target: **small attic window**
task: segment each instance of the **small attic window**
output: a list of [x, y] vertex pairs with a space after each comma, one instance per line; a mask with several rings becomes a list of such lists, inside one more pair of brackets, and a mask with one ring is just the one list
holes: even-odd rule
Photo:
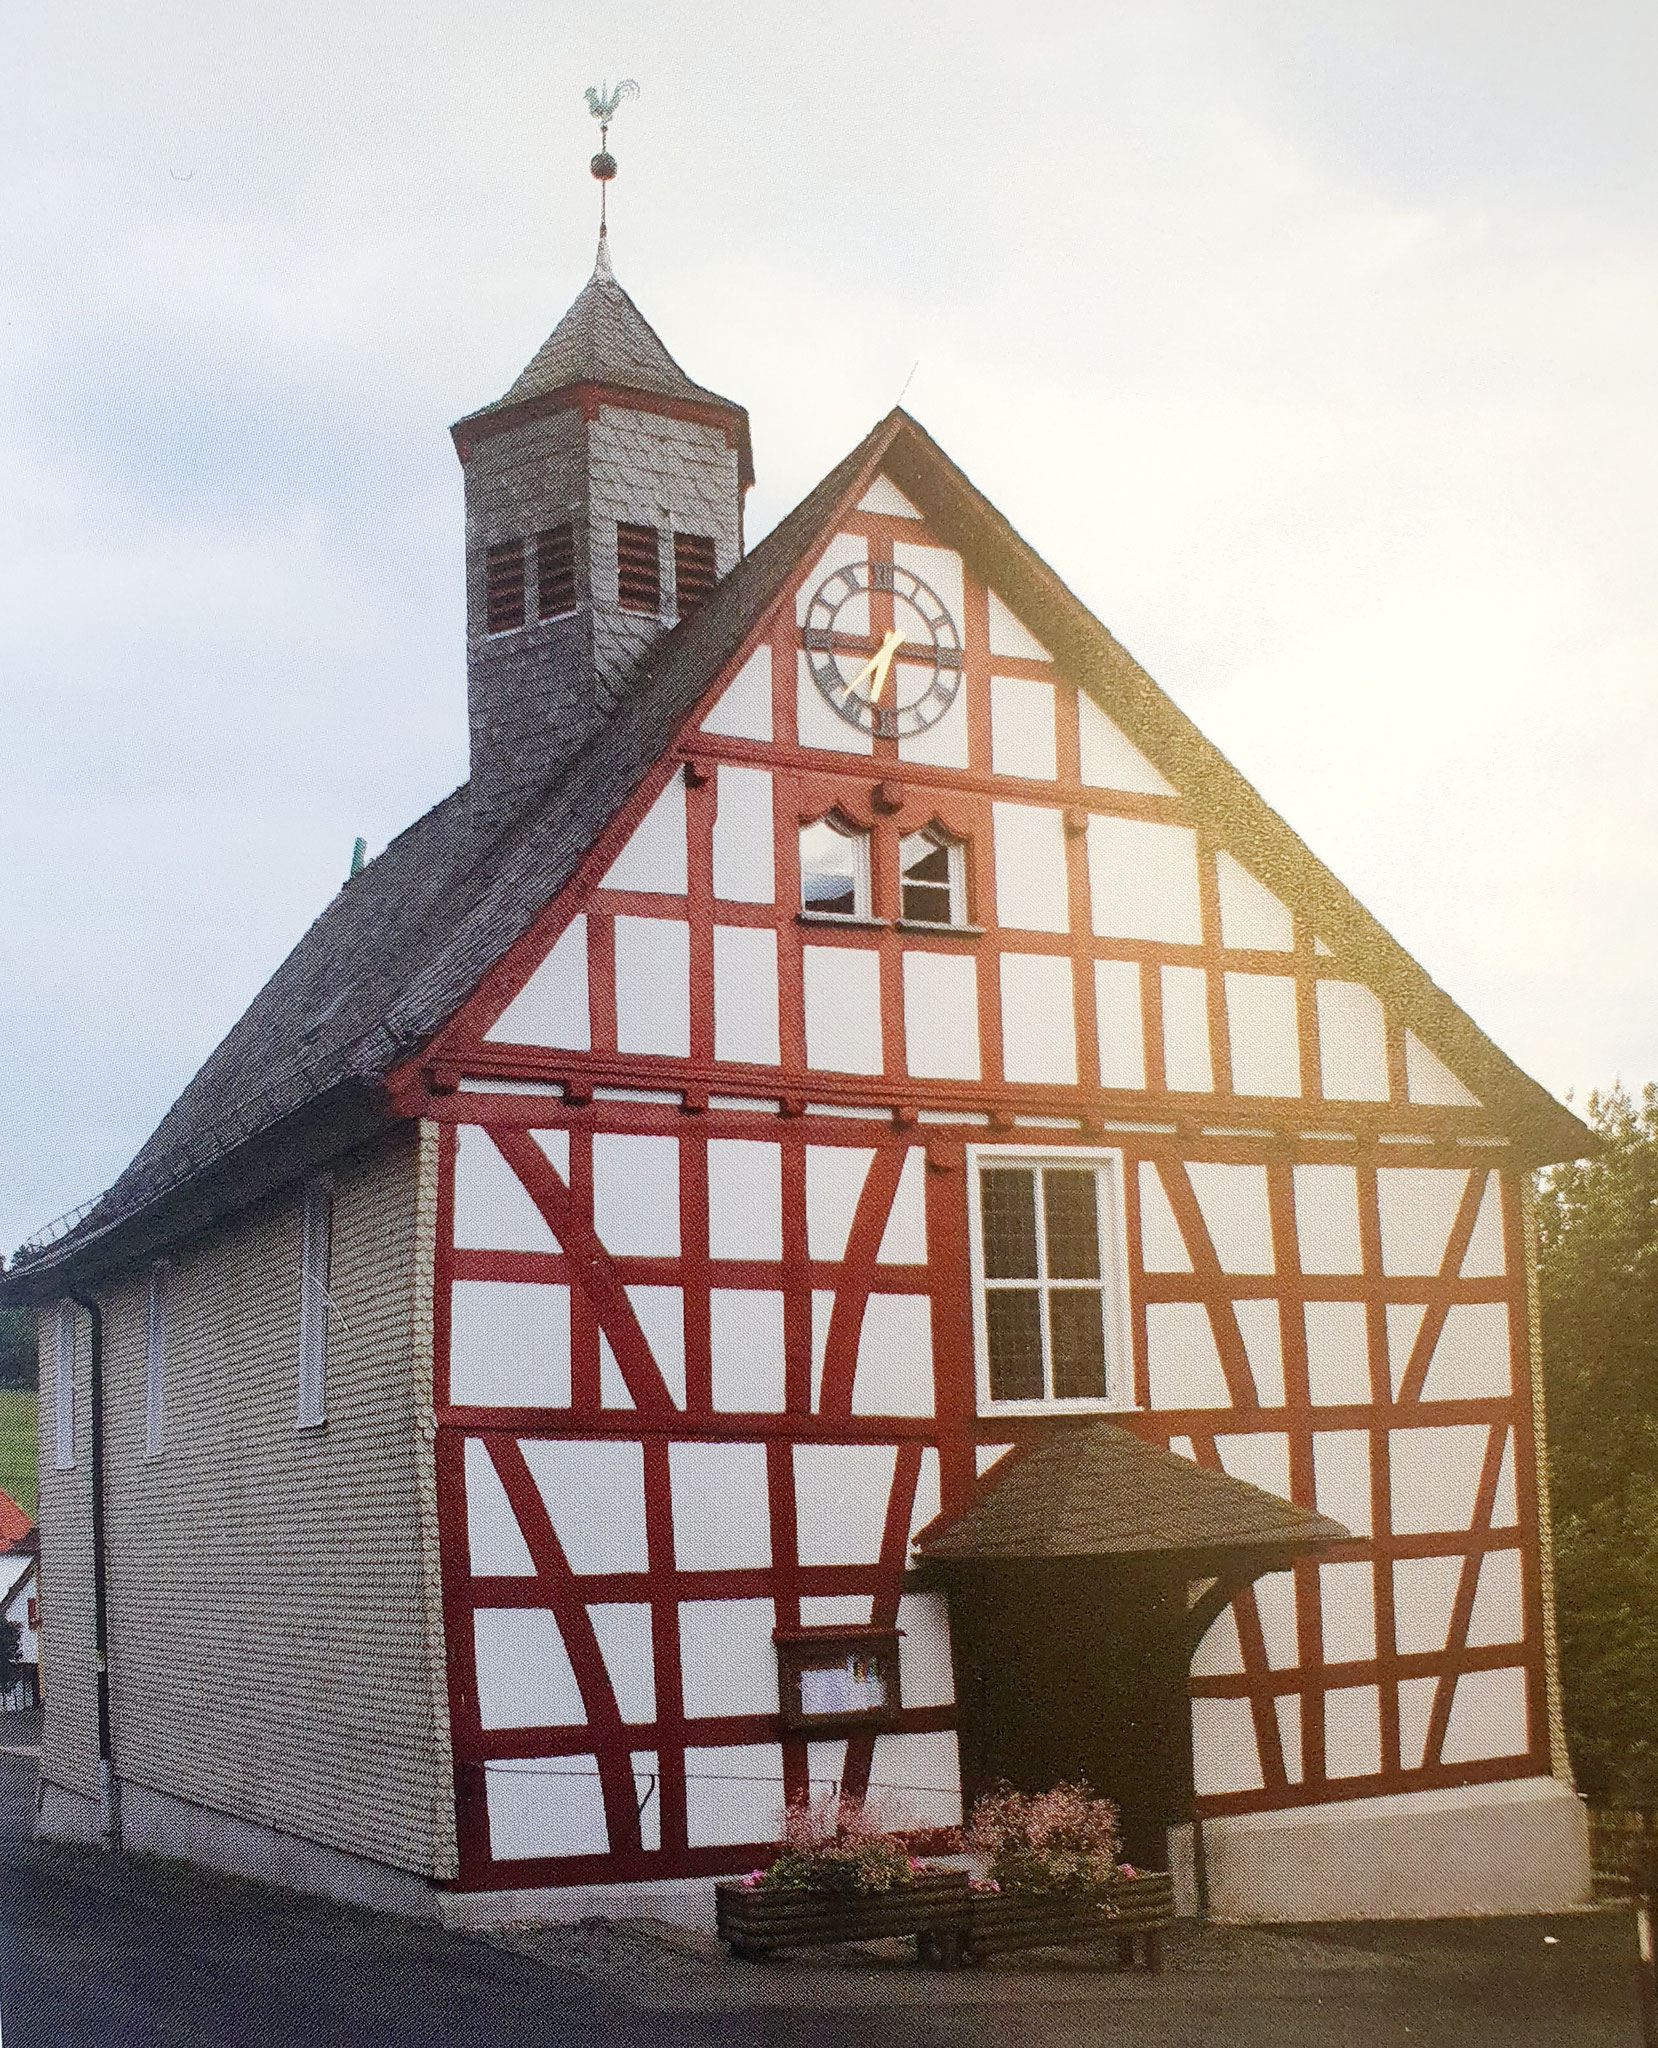
[[689, 618], [700, 608], [712, 592], [718, 579], [713, 538], [695, 534], [675, 532], [674, 540], [675, 584], [677, 611], [681, 619]]
[[961, 844], [948, 838], [934, 826], [904, 837], [900, 842], [901, 914], [906, 923], [954, 927], [966, 925], [965, 851]]
[[490, 545], [486, 559], [486, 630], [492, 634], [521, 628], [525, 622], [524, 547], [522, 539]]
[[660, 562], [657, 531], [654, 527], [619, 523], [617, 529], [618, 600], [620, 609], [653, 615], [659, 614], [661, 597]]
[[839, 917], [867, 919], [871, 916], [871, 876], [869, 835], [833, 815], [802, 827], [800, 835], [800, 865], [803, 914], [812, 917]]
[[573, 523], [567, 522], [556, 528], [542, 531], [537, 537], [536, 554], [539, 619], [545, 620], [575, 611], [577, 601]]

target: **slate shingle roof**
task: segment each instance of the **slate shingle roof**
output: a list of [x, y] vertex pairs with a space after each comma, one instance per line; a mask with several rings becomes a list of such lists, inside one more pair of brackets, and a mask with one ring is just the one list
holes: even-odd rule
[[661, 756], [678, 727], [796, 570], [798, 559], [865, 469], [906, 422], [897, 412], [884, 420], [719, 584], [702, 608], [651, 646], [622, 709], [598, 727], [547, 786], [498, 829], [485, 832], [474, 821], [467, 784], [443, 800], [344, 885], [181, 1095], [121, 1177], [76, 1228], [43, 1250], [29, 1270], [56, 1269], [178, 1183], [333, 1090], [370, 1087], [447, 1022], [487, 971], [558, 894], [603, 829]]
[[1074, 1426], [1022, 1457], [1015, 1454], [992, 1472], [973, 1504], [949, 1522], [936, 1522], [918, 1538], [917, 1549], [924, 1558], [945, 1562], [1098, 1557], [1156, 1553], [1279, 1552], [1314, 1548], [1349, 1537], [1350, 1532], [1334, 1521], [1238, 1480], [1147, 1444], [1126, 1429], [1104, 1421]]
[[501, 398], [455, 424], [458, 438], [502, 423], [501, 418], [577, 385], [590, 384], [723, 409], [737, 428], [741, 481], [747, 486], [754, 478], [747, 408], [689, 379], [613, 274], [606, 241], [601, 239], [592, 277], [529, 364]]
[[732, 402], [689, 379], [613, 274], [606, 241], [601, 240], [594, 272], [545, 343], [498, 404], [510, 405], [582, 382], [602, 383], [741, 409]]

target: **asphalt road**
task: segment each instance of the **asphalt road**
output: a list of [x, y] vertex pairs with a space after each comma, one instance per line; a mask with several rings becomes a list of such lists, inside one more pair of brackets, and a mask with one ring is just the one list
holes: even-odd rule
[[657, 2045], [831, 2048], [851, 2038], [843, 2025], [749, 2015], [687, 2016], [629, 2011], [581, 1979], [483, 1944], [420, 1926], [162, 1865], [29, 1844], [35, 1766], [27, 1759], [0, 1755], [0, 2010], [5, 2048], [267, 2048], [585, 2048], [653, 2048]]
[[1480, 1924], [1299, 1930], [1184, 1930], [1161, 1979], [1048, 1969], [934, 1977], [912, 1970], [741, 1968], [706, 1958], [651, 1971], [573, 1972], [544, 1957], [172, 1866], [29, 1842], [35, 1768], [29, 1758], [0, 1756], [0, 2007], [8, 2048], [554, 2048], [955, 2048], [1012, 2042], [1019, 2048], [1094, 2048], [1120, 2041], [1138, 2048], [1532, 2048], [1636, 2048], [1628, 1916], [1603, 1914]]

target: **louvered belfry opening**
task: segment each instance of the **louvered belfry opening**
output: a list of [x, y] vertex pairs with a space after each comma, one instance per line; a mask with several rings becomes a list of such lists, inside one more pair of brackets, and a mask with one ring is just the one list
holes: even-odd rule
[[658, 536], [656, 527], [619, 523], [617, 527], [618, 601], [620, 609], [653, 615], [659, 614], [661, 590]]
[[522, 627], [525, 622], [524, 545], [521, 539], [490, 545], [486, 559], [486, 628], [492, 634]]
[[544, 620], [574, 611], [577, 601], [574, 535], [573, 523], [566, 522], [556, 528], [544, 530], [538, 535], [536, 551], [537, 564], [538, 616]]
[[682, 619], [692, 616], [711, 594], [717, 581], [715, 545], [712, 537], [677, 531], [674, 537], [675, 590], [678, 615]]
[[533, 359], [499, 399], [469, 414], [452, 428], [465, 484], [468, 614], [469, 813], [477, 829], [488, 833], [548, 788], [602, 722], [640, 694], [649, 645], [672, 623], [676, 565], [670, 536], [682, 526], [702, 537], [677, 562], [684, 609], [723, 589], [714, 577], [743, 559], [742, 498], [754, 475], [745, 409], [688, 377], [614, 277], [606, 239], [598, 247], [592, 277]]

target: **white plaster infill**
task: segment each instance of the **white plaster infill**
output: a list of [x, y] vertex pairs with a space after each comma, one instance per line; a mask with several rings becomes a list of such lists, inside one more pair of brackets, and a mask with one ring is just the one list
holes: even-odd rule
[[[1203, 1827], [1211, 1916], [1220, 1921], [1309, 1922], [1352, 1919], [1411, 1919], [1557, 1912], [1589, 1904], [1591, 1883], [1586, 1811], [1575, 1793], [1552, 1778], [1529, 1778], [1491, 1784], [1390, 1795], [1208, 1820]], [[1190, 1856], [1190, 1829], [1176, 1849]]]

